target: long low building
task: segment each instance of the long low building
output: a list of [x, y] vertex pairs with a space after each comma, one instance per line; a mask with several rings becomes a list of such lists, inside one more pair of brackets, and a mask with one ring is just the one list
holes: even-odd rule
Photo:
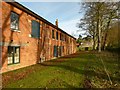
[[2, 13], [2, 38], [0, 41], [0, 46], [2, 46], [2, 69], [1, 67], [2, 72], [5, 72], [17, 69], [28, 66], [32, 65], [46, 61], [59, 57], [74, 53], [76, 52], [76, 38], [75, 38], [64, 31], [58, 27], [58, 20], [55, 21], [56, 25], [54, 25], [48, 21], [22, 5], [17, 2], [4, 2], [3, 0], [2, 5], [2, 9], [0, 9]]

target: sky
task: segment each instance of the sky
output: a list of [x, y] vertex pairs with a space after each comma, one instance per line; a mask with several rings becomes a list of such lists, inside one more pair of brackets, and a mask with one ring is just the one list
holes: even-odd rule
[[79, 2], [21, 2], [17, 1], [26, 7], [42, 17], [50, 22], [55, 25], [55, 20], [58, 19], [58, 27], [60, 28], [69, 34], [77, 38], [78, 38], [79, 34], [81, 34], [84, 32], [78, 32], [79, 28], [76, 26], [79, 21], [83, 16], [83, 13], [79, 13], [80, 9], [80, 7]]

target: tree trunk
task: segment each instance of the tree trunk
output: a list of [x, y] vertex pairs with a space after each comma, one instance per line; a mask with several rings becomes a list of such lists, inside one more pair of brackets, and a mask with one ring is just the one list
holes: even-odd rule
[[[104, 39], [102, 48], [104, 51], [106, 47], [105, 47], [107, 39], [109, 26], [110, 24], [110, 20], [109, 20], [107, 24], [106, 32], [105, 35], [105, 39], [104, 37], [103, 41]], [[112, 18], [108, 18], [110, 19]]]
[[95, 36], [93, 36], [93, 50], [95, 50], [96, 41], [95, 40]]
[[105, 36], [103, 40], [104, 40], [103, 43], [102, 50], [105, 50], [106, 47], [105, 47], [107, 39], [107, 34], [108, 36], [107, 32], [108, 34], [108, 30], [105, 34]]
[[[97, 26], [98, 36], [98, 52], [101, 52], [101, 31], [100, 27], [99, 18], [98, 18], [97, 22]], [[99, 17], [99, 12], [98, 11], [98, 15]]]
[[98, 37], [98, 52], [101, 52], [101, 34], [100, 21], [101, 20], [100, 15], [100, 11], [99, 13], [101, 5], [98, 6], [97, 17], [97, 25]]
[[98, 52], [101, 52], [101, 31], [99, 27], [99, 31], [98, 29], [99, 32], [98, 39]]

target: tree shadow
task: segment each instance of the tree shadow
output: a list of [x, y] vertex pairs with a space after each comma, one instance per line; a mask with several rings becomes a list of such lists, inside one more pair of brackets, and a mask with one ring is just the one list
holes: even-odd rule
[[[41, 59], [41, 57], [46, 57], [46, 52], [47, 50], [44, 49], [47, 49], [45, 47], [47, 42], [47, 28], [46, 25], [42, 22], [42, 30], [41, 30], [41, 41], [40, 41], [40, 39], [38, 39], [38, 44], [37, 44], [37, 60], [36, 63], [40, 62]], [[41, 43], [40, 43], [41, 42]]]
[[[10, 24], [7, 24], [7, 22], [9, 22], [10, 19], [10, 16], [11, 16], [11, 12], [8, 13], [5, 19], [5, 20], [3, 20], [3, 22], [2, 22], [2, 54], [4, 49], [5, 50], [5, 48], [13, 43], [13, 40], [14, 38], [13, 38], [14, 31], [10, 31], [9, 41], [6, 41], [6, 37], [8, 37], [7, 35], [4, 34], [5, 31], [6, 31], [6, 28], [10, 27]], [[4, 55], [2, 55], [2, 66], [4, 65], [5, 61], [7, 59], [8, 51], [7, 51], [7, 48], [6, 51], [4, 52]], [[14, 8], [13, 6], [10, 6], [10, 11], [12, 11]], [[23, 12], [19, 15], [20, 18], [22, 16]], [[8, 42], [7, 45], [5, 43]], [[21, 40], [19, 39], [19, 40]], [[3, 8], [2, 8], [3, 9]], [[3, 14], [2, 14], [3, 15]], [[4, 17], [4, 16], [3, 16]], [[11, 29], [10, 29], [11, 30]]]
[[[8, 24], [7, 26], [7, 23], [9, 20], [11, 12], [9, 12], [6, 18], [2, 23], [2, 53], [5, 47], [5, 40], [7, 35], [4, 35], [4, 32], [7, 27], [11, 25]], [[5, 53], [3, 57], [2, 55], [2, 67], [4, 65], [5, 61], [5, 60], [7, 57], [7, 49]], [[12, 40], [13, 32], [11, 32], [10, 39], [11, 40]], [[13, 7], [11, 7], [11, 10], [13, 10]], [[3, 15], [2, 14], [2, 16], [3, 16]]]
[[[2, 65], [3, 66], [5, 62], [5, 61], [7, 58], [7, 53], [8, 55], [7, 48], [6, 47], [10, 45], [14, 39], [13, 35], [14, 33], [14, 31], [10, 31], [9, 41], [6, 41], [6, 37], [9, 37], [3, 33], [7, 31], [5, 30], [10, 27], [10, 24], [6, 24], [9, 22], [10, 18], [11, 12], [10, 12], [6, 14], [6, 17], [4, 21], [3, 19], [2, 26], [2, 41], [1, 39], [2, 43], [2, 52], [3, 54], [3, 50], [5, 50], [4, 55], [2, 55], [2, 63], [1, 61]], [[36, 41], [36, 43], [35, 43], [37, 47], [36, 60], [37, 58], [36, 63], [38, 63], [40, 59], [40, 56], [42, 52], [42, 50], [44, 55], [42, 56], [45, 56], [46, 53], [45, 48], [45, 43], [47, 42], [46, 39], [47, 35], [47, 31], [43, 31], [46, 30], [46, 26], [45, 26], [43, 27], [42, 28], [41, 32], [42, 34], [43, 32], [43, 36], [41, 33], [42, 36], [41, 37], [41, 41], [39, 37], [39, 39], [35, 39]], [[25, 25], [25, 24], [21, 19], [20, 23], [23, 25], [24, 25], [25, 28], [28, 29], [28, 27], [32, 27], [29, 25]], [[19, 41], [17, 42], [21, 43], [21, 37], [19, 36], [18, 35], [15, 31], [17, 37]], [[19, 19], [23, 14], [25, 12], [22, 11], [20, 15], [19, 13]], [[15, 8], [13, 6], [10, 6], [10, 11], [11, 11]], [[8, 45], [6, 46], [5, 47], [5, 42], [8, 42]], [[25, 19], [27, 21], [28, 21], [26, 17]], [[31, 32], [28, 30], [26, 30], [30, 32], [29, 33]], [[4, 15], [3, 16], [4, 18]], [[21, 30], [21, 27], [20, 28]]]
[[[69, 71], [76, 73], [84, 75], [90, 77], [90, 78], [93, 77], [97, 76], [102, 79], [109, 80], [107, 74], [104, 72], [101, 73], [101, 72], [87, 69], [86, 68], [82, 70], [83, 69], [78, 69], [78, 68], [71, 65], [71, 66], [66, 65], [62, 65], [58, 64], [60, 65], [56, 64], [52, 64], [43, 63], [39, 64], [43, 66], [58, 67]], [[114, 81], [120, 81], [120, 78], [118, 77], [114, 77], [110, 75], [110, 78]]]
[[48, 84], [47, 82], [46, 87], [51, 88], [62, 88], [60, 87], [69, 88], [77, 88], [74, 86], [69, 84], [65, 81], [64, 80], [59, 78], [60, 77], [56, 77], [48, 81]]

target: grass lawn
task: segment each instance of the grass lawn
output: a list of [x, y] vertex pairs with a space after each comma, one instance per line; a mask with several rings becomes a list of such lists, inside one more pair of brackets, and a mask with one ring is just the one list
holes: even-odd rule
[[[115, 87], [120, 87], [120, 77], [119, 79], [120, 72], [118, 68], [118, 61], [117, 54], [107, 53], [109, 52], [104, 52], [100, 54], [93, 52], [78, 52], [78, 53], [70, 55], [53, 60], [39, 64], [38, 64], [24, 68], [17, 70], [9, 72], [3, 74], [3, 87], [6, 88], [90, 88], [99, 88], [112, 87], [117, 88]], [[103, 60], [103, 64], [102, 62]], [[112, 85], [111, 83], [112, 81]]]

